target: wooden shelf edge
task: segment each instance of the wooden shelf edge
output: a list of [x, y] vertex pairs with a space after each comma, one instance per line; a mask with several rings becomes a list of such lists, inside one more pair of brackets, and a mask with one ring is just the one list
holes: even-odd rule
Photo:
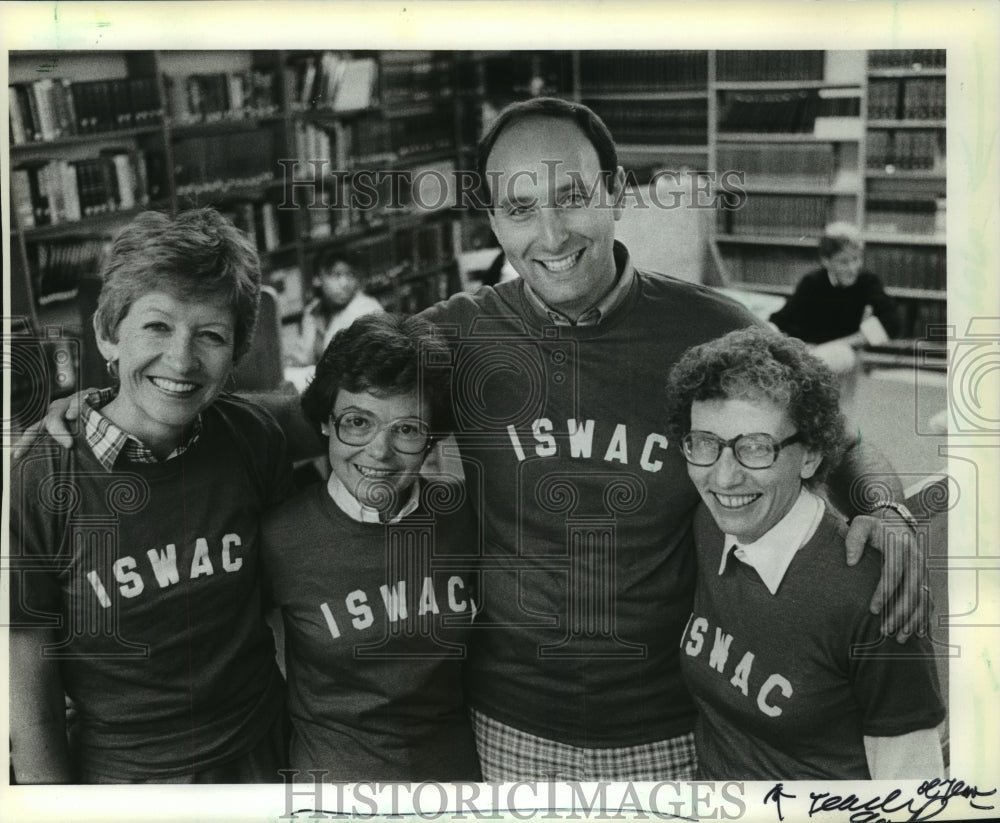
[[723, 234], [719, 233], [713, 238], [718, 242], [733, 245], [756, 245], [779, 246], [814, 249], [818, 245], [819, 239], [819, 234], [810, 237], [802, 236], [795, 237], [789, 236]]

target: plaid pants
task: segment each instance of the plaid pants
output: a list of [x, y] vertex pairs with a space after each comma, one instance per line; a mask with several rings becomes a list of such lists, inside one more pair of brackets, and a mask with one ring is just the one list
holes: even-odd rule
[[600, 749], [576, 747], [532, 735], [501, 723], [471, 708], [476, 743], [484, 780], [506, 782], [525, 780], [554, 781], [686, 781], [695, 778], [696, 758], [693, 732], [674, 738], [635, 746]]

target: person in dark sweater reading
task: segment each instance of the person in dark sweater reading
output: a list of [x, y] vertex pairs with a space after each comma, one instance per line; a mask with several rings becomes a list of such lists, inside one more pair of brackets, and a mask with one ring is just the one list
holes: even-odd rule
[[324, 781], [378, 781], [475, 780], [481, 776], [462, 688], [464, 649], [477, 610], [472, 576], [462, 568], [471, 565], [478, 548], [477, 524], [461, 488], [443, 476], [420, 477], [421, 469], [435, 442], [450, 430], [449, 368], [447, 346], [427, 321], [395, 314], [371, 314], [336, 334], [318, 363], [315, 377], [301, 399], [303, 411], [328, 440], [329, 479], [303, 490], [265, 516], [262, 541], [267, 597], [281, 610], [292, 730], [290, 761], [296, 780], [312, 781], [317, 769]]
[[780, 331], [814, 345], [840, 341], [853, 348], [859, 348], [869, 343], [880, 343], [899, 334], [900, 324], [897, 308], [886, 293], [878, 276], [863, 269], [864, 245], [855, 226], [841, 222], [827, 225], [818, 249], [821, 268], [804, 276], [784, 306], [768, 318]]
[[[118, 388], [101, 408], [84, 403], [73, 449], [60, 448], [46, 435], [13, 466], [10, 514], [11, 570], [10, 695], [12, 771], [18, 783], [278, 782], [286, 750], [283, 682], [276, 664], [272, 634], [263, 619], [258, 578], [258, 532], [261, 512], [290, 492], [291, 474], [282, 431], [264, 410], [220, 392], [237, 359], [248, 350], [259, 303], [260, 269], [253, 243], [213, 209], [199, 209], [171, 217], [149, 211], [138, 216], [117, 237], [103, 271], [103, 284], [94, 321], [98, 345]], [[72, 699], [76, 716], [67, 736], [65, 694]]]
[[695, 516], [697, 583], [692, 612], [681, 639], [681, 668], [699, 711], [695, 737], [699, 779], [773, 780], [934, 778], [944, 774], [937, 726], [944, 718], [929, 639], [913, 636], [901, 645], [886, 638], [867, 606], [879, 576], [878, 560], [869, 553], [853, 568], [843, 564], [843, 524], [821, 497], [810, 491], [847, 443], [835, 377], [799, 340], [753, 327], [689, 349], [673, 369], [668, 380], [667, 430], [687, 461], [687, 472], [703, 500]]

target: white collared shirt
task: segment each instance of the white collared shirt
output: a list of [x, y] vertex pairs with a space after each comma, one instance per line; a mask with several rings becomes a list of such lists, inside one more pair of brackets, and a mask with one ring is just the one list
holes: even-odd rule
[[749, 544], [740, 544], [735, 536], [726, 533], [723, 553], [718, 574], [724, 573], [730, 552], [735, 545], [734, 553], [738, 559], [755, 569], [772, 595], [776, 594], [782, 580], [793, 558], [814, 534], [825, 512], [825, 501], [803, 487], [795, 503], [782, 519], [757, 540]]
[[[327, 485], [329, 495], [338, 508], [354, 521], [366, 523], [382, 523], [379, 510], [364, 505], [353, 495], [349, 491], [336, 474], [331, 472]], [[396, 523], [416, 509], [419, 503], [421, 478], [417, 478], [412, 487], [409, 499], [395, 516], [386, 523]]]

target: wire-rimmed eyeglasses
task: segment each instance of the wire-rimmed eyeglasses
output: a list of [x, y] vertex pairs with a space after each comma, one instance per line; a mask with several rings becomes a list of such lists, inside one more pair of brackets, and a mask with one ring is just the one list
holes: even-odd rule
[[764, 469], [774, 464], [782, 448], [800, 440], [801, 433], [796, 433], [780, 441], [766, 433], [748, 433], [726, 440], [710, 432], [694, 430], [687, 433], [681, 440], [681, 450], [686, 460], [693, 465], [705, 467], [715, 464], [726, 447], [732, 448], [736, 460], [744, 467], [750, 469]]

